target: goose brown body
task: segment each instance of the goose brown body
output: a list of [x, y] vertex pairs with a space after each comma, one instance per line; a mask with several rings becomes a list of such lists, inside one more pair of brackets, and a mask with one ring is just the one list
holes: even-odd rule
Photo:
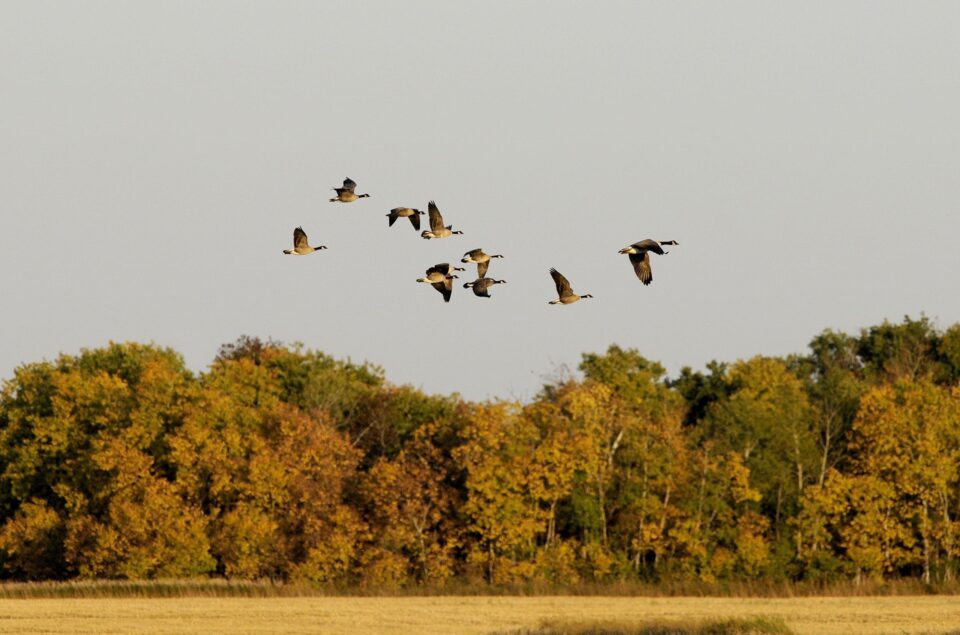
[[449, 266], [449, 263], [441, 263], [427, 269], [423, 278], [418, 278], [416, 282], [422, 282], [431, 284], [436, 290], [442, 294], [445, 302], [449, 302], [452, 294], [453, 283], [453, 279], [459, 277], [451, 272], [459, 269]]
[[301, 227], [296, 227], [293, 233], [294, 249], [283, 250], [283, 253], [289, 255], [304, 255], [328, 248], [325, 246], [321, 246], [313, 247], [309, 245], [307, 235]]
[[391, 210], [387, 215], [388, 219], [389, 219], [388, 226], [392, 226], [398, 218], [408, 218], [415, 230], [420, 231], [420, 220], [419, 216], [425, 214], [425, 212], [416, 209], [403, 207], [399, 207]]
[[365, 198], [371, 196], [368, 194], [356, 194], [355, 189], [357, 185], [353, 180], [348, 177], [343, 182], [342, 188], [332, 188], [338, 195], [334, 198], [330, 199], [330, 202], [340, 202], [347, 203], [355, 201], [361, 198]]
[[428, 213], [430, 230], [426, 230], [421, 233], [421, 237], [427, 239], [435, 239], [448, 237], [452, 235], [464, 234], [460, 230], [453, 231], [452, 225], [444, 226], [444, 221], [439, 209], [434, 201], [430, 201], [428, 205]]
[[463, 284], [463, 288], [472, 288], [474, 294], [479, 297], [490, 298], [489, 292], [489, 288], [497, 284], [505, 284], [506, 280], [496, 280], [491, 278], [481, 277], [472, 282]]
[[657, 241], [650, 239], [644, 239], [620, 250], [618, 253], [628, 255], [637, 277], [645, 286], [650, 284], [653, 280], [652, 271], [650, 260], [650, 252], [660, 255], [665, 255], [668, 253], [662, 249], [662, 245], [678, 245], [679, 243], [674, 240]]
[[503, 255], [499, 254], [487, 255], [481, 248], [477, 248], [470, 251], [466, 252], [461, 260], [464, 263], [476, 263], [478, 271], [478, 279], [484, 278], [488, 270], [491, 258], [503, 258]]
[[554, 268], [550, 268], [550, 273], [555, 283], [559, 299], [550, 301], [549, 304], [571, 304], [580, 300], [594, 297], [590, 294], [578, 295], [573, 292], [570, 284], [566, 277]]

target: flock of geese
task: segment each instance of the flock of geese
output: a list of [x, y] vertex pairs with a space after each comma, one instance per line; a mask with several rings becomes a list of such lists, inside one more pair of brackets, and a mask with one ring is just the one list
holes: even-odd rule
[[[639, 280], [645, 285], [649, 285], [653, 279], [649, 254], [667, 255], [661, 245], [680, 245], [676, 240], [657, 241], [650, 239], [644, 239], [622, 249], [618, 253], [627, 255]], [[505, 257], [500, 254], [488, 254], [479, 248], [465, 252], [460, 262], [477, 264], [477, 278], [472, 282], [463, 284], [463, 288], [472, 288], [474, 294], [479, 297], [490, 298], [489, 289], [495, 285], [507, 283], [503, 280], [486, 277], [492, 259]], [[445, 302], [450, 302], [456, 271], [465, 272], [465, 267], [452, 266], [448, 263], [439, 263], [427, 269], [424, 277], [418, 278], [417, 282], [428, 283], [442, 295]], [[453, 225], [445, 225], [439, 209], [434, 201], [429, 201], [427, 214], [431, 229], [420, 232], [423, 239], [438, 239], [464, 234], [458, 230], [453, 230]], [[555, 284], [558, 298], [548, 303], [565, 305], [593, 297], [590, 293], [580, 295], [574, 293], [568, 279], [552, 267], [549, 271]], [[307, 234], [301, 227], [296, 227], [293, 234], [293, 249], [283, 250], [284, 255], [305, 255], [327, 248], [326, 246], [310, 246]], [[349, 203], [371, 196], [367, 193], [356, 194], [357, 184], [348, 176], [341, 187], [332, 188], [338, 195], [329, 202]], [[398, 218], [408, 218], [416, 232], [420, 230], [420, 218], [425, 212], [414, 208], [398, 207], [388, 212], [388, 227], [392, 227]]]

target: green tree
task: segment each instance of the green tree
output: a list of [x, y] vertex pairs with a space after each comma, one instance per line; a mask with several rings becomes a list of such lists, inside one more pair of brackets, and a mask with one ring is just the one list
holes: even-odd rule
[[837, 467], [844, 460], [847, 435], [859, 406], [860, 398], [867, 387], [862, 379], [863, 368], [857, 353], [858, 340], [845, 334], [827, 330], [813, 339], [810, 345], [811, 353], [805, 359], [799, 375], [804, 379], [813, 410], [813, 418], [819, 453], [817, 484], [823, 484], [829, 469]]
[[775, 532], [780, 536], [786, 518], [794, 513], [803, 490], [817, 475], [816, 436], [812, 426], [812, 411], [803, 384], [781, 359], [756, 357], [733, 365], [729, 369], [730, 381], [737, 388], [728, 398], [715, 402], [710, 408], [704, 427], [705, 438], [714, 440], [722, 451], [736, 451], [750, 471], [752, 482], [762, 495], [763, 506], [772, 519]]
[[955, 324], [944, 332], [940, 340], [937, 348], [938, 358], [941, 364], [941, 369], [940, 380], [944, 383], [954, 386], [960, 385], [960, 324]]
[[917, 380], [931, 377], [938, 371], [935, 353], [939, 343], [939, 334], [929, 319], [924, 316], [917, 320], [905, 316], [902, 324], [893, 324], [886, 321], [879, 325], [862, 330], [858, 345], [858, 354], [863, 361], [867, 378], [876, 383], [901, 379]]
[[678, 378], [667, 383], [684, 398], [686, 405], [686, 413], [684, 417], [684, 425], [693, 426], [705, 418], [712, 404], [729, 396], [735, 388], [730, 381], [727, 370], [727, 364], [721, 363], [715, 360], [708, 363], [706, 367], [708, 372], [693, 371], [690, 367], [683, 367]]

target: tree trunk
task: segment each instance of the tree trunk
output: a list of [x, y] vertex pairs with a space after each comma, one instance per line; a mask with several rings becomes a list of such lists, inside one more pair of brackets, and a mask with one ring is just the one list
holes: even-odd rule
[[781, 519], [780, 521], [783, 496], [783, 485], [779, 484], [777, 489], [777, 493], [774, 522], [774, 529], [776, 540], [779, 541], [780, 537], [780, 533]]
[[820, 467], [820, 471], [818, 479], [818, 484], [822, 486], [824, 483], [829, 461], [829, 454], [832, 442], [832, 426], [833, 414], [828, 414], [825, 418], [826, 422], [823, 430]]
[[923, 580], [925, 584], [930, 584], [931, 579], [930, 562], [931, 558], [930, 549], [930, 526], [928, 512], [928, 502], [924, 499], [922, 503], [923, 513], [923, 518], [921, 528], [923, 535], [924, 563]]
[[705, 501], [707, 468], [706, 464], [708, 459], [708, 455], [705, 448], [703, 451], [703, 462], [701, 468], [701, 477], [699, 486], [697, 510], [697, 517], [696, 528], [699, 532], [702, 526], [702, 520]]
[[948, 493], [944, 491], [939, 492], [940, 504], [942, 508], [945, 534], [941, 543], [941, 548], [944, 552], [945, 564], [942, 568], [944, 580], [948, 582], [952, 581], [953, 577], [953, 569], [952, 564], [954, 560], [951, 556], [953, 552], [954, 539], [949, 507]]
[[802, 496], [804, 485], [804, 471], [802, 461], [802, 455], [800, 445], [800, 438], [799, 431], [794, 427], [793, 434], [796, 473], [798, 490], [798, 498]]
[[644, 546], [645, 512], [644, 507], [647, 495], [648, 479], [648, 471], [646, 461], [644, 461], [642, 469], [643, 475], [641, 479], [642, 487], [641, 485], [640, 501], [641, 507], [639, 515], [640, 519], [638, 524], [637, 545], [637, 549], [634, 561], [635, 569], [639, 574]]
[[555, 540], [556, 514], [557, 499], [554, 497], [551, 501], [550, 506], [546, 542], [548, 547], [552, 546]]
[[487, 580], [488, 584], [492, 584], [494, 579], [494, 555], [493, 542], [491, 539], [488, 543], [488, 552], [487, 575]]
[[424, 518], [422, 522], [414, 517], [412, 523], [417, 535], [420, 550], [421, 570], [424, 582], [425, 581], [429, 580], [429, 568], [425, 544], [424, 533], [424, 529], [426, 526], [426, 518]]
[[607, 522], [605, 506], [605, 487], [602, 480], [598, 478], [597, 485], [597, 495], [600, 518], [601, 538], [601, 542], [605, 548], [607, 545]]
[[[667, 521], [668, 508], [671, 492], [670, 482], [668, 484], [664, 496], [658, 534], [662, 545]], [[653, 566], [654, 572], [658, 570], [660, 549], [654, 549], [654, 559]]]

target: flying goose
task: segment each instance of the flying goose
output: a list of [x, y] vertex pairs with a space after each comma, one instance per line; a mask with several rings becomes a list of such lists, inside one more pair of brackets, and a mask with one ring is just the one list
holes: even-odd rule
[[594, 297], [590, 294], [580, 295], [574, 294], [568, 280], [559, 272], [555, 268], [551, 268], [550, 273], [555, 283], [559, 299], [550, 301], [549, 304], [570, 304], [582, 299]]
[[662, 255], [669, 253], [664, 251], [661, 246], [664, 245], [680, 245], [677, 241], [673, 240], [657, 241], [650, 239], [644, 239], [620, 250], [618, 253], [628, 255], [637, 276], [644, 285], [648, 285], [653, 281], [652, 271], [650, 263], [650, 252]]
[[337, 193], [337, 197], [330, 199], [330, 202], [342, 202], [347, 203], [355, 201], [360, 198], [369, 197], [369, 194], [356, 194], [355, 189], [357, 184], [351, 179], [348, 176], [343, 182], [343, 186], [340, 188], [331, 188]]
[[446, 275], [454, 271], [458, 271], [462, 272], [466, 269], [462, 267], [451, 266], [449, 263], [441, 263], [434, 266], [437, 270]]
[[398, 218], [405, 217], [409, 219], [415, 230], [420, 230], [420, 222], [419, 215], [425, 214], [425, 212], [415, 209], [403, 207], [399, 207], [391, 210], [387, 215], [389, 218], [388, 226], [392, 226]]
[[296, 227], [293, 234], [294, 244], [294, 249], [283, 250], [283, 254], [294, 255], [304, 255], [327, 248], [326, 246], [311, 247], [308, 243], [308, 238], [302, 227]]
[[463, 232], [458, 230], [453, 232], [452, 225], [444, 226], [442, 216], [434, 201], [430, 201], [428, 205], [429, 218], [430, 226], [430, 230], [426, 230], [421, 233], [421, 237], [426, 239], [441, 238], [447, 237], [456, 234], [463, 234]]
[[503, 256], [498, 254], [494, 255], [489, 255], [485, 253], [479, 248], [466, 252], [461, 260], [464, 263], [477, 263], [478, 279], [483, 279], [489, 267], [489, 262], [491, 258], [503, 258]]
[[479, 297], [491, 298], [487, 290], [493, 285], [506, 283], [506, 280], [497, 280], [490, 278], [482, 277], [470, 283], [463, 284], [463, 288], [468, 288], [472, 287], [474, 294]]
[[443, 295], [445, 302], [449, 302], [452, 294], [453, 283], [453, 279], [459, 277], [450, 273], [451, 268], [448, 263], [440, 263], [426, 270], [426, 276], [422, 278], [418, 278], [416, 282], [423, 282], [431, 284], [435, 289]]

